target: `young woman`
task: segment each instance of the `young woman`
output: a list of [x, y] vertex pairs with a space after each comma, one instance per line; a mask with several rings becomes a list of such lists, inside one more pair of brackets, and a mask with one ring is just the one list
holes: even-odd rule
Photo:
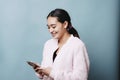
[[65, 10], [61, 9], [55, 9], [48, 14], [47, 19], [47, 23], [48, 29], [53, 38], [47, 41], [44, 46], [43, 55], [43, 59], [41, 65], [42, 66], [36, 67], [34, 68], [38, 77], [44, 80], [87, 80], [88, 76], [89, 66], [89, 60], [86, 48], [84, 43], [81, 41], [79, 36], [77, 32], [73, 26], [72, 25], [71, 20], [69, 14]]

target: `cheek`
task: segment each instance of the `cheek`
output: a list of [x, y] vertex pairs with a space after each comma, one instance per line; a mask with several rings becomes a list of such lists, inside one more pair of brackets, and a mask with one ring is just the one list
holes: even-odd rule
[[61, 24], [57, 26], [55, 30], [55, 31], [60, 33], [61, 35], [63, 33], [64, 29], [62, 25]]
[[57, 27], [55, 29], [56, 32], [61, 32], [61, 28]]
[[63, 30], [61, 29], [60, 29], [56, 31], [60, 34], [59, 35], [63, 34]]
[[59, 30], [61, 33], [64, 29], [63, 26], [60, 26], [56, 29]]
[[63, 36], [64, 34], [64, 30], [62, 29], [60, 29], [58, 33], [59, 33], [59, 37]]

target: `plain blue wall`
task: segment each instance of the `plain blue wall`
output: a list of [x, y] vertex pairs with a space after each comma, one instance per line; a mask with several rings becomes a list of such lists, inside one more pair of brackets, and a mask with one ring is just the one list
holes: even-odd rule
[[62, 8], [66, 9], [69, 13], [72, 19], [72, 23], [73, 25], [78, 31], [81, 37], [81, 38], [85, 43], [87, 47], [90, 59], [91, 65], [90, 67], [89, 80], [118, 80], [118, 34], [119, 36], [118, 29], [118, 14], [118, 9], [119, 3], [118, 5], [119, 0], [0, 0], [0, 80], [37, 80], [39, 79], [35, 76], [34, 72], [31, 67], [26, 64], [26, 61], [31, 60], [40, 63], [42, 58], [42, 51], [44, 42], [51, 37], [47, 29], [46, 22], [46, 17], [50, 11], [56, 8]]

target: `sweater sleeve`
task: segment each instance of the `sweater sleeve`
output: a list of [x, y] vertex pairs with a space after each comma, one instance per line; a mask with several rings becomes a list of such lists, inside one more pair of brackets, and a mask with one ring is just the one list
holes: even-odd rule
[[51, 77], [55, 79], [53, 80], [87, 80], [88, 76], [89, 65], [89, 61], [87, 53], [85, 46], [80, 46], [82, 45], [75, 47], [74, 53], [73, 56], [73, 64], [72, 62], [73, 66], [73, 69], [70, 71], [66, 71], [68, 70], [63, 71], [55, 70], [53, 69], [50, 74]]

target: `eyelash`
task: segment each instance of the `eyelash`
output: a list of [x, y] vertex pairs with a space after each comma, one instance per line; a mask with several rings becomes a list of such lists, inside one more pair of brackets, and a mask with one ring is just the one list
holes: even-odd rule
[[49, 25], [48, 27], [47, 25], [48, 29], [50, 29]]
[[[52, 26], [53, 29], [57, 28], [55, 27], [57, 26]], [[47, 28], [50, 29], [50, 27]]]
[[51, 27], [54, 29], [56, 26]]

